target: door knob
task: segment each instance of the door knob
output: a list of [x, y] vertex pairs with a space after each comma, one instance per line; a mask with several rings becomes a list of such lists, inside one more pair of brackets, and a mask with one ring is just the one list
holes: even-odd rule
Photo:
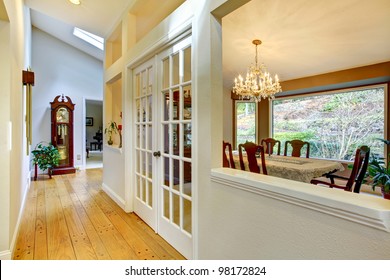
[[161, 155], [160, 151], [156, 151], [158, 152], [155, 152], [154, 151], [153, 156], [158, 157], [162, 156]]

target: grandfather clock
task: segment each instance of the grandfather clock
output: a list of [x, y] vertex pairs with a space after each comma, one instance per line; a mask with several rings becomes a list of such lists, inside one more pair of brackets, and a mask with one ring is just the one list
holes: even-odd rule
[[51, 106], [51, 141], [54, 146], [58, 149], [60, 156], [60, 160], [58, 166], [52, 170], [52, 175], [75, 173], [73, 151], [73, 113], [75, 104], [73, 104], [71, 99], [67, 96], [65, 97], [59, 95], [55, 97], [53, 102], [50, 102]]

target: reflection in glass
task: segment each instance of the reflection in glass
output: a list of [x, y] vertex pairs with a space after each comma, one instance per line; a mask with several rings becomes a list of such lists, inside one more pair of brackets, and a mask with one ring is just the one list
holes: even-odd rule
[[136, 157], [137, 155], [136, 162], [136, 172], [139, 173], [140, 173], [140, 162], [141, 158], [140, 153], [141, 153], [140, 151], [136, 151]]
[[140, 129], [141, 129], [139, 125], [137, 125], [136, 128], [136, 147], [139, 148], [140, 146]]
[[173, 163], [174, 177], [173, 188], [178, 191], [179, 191], [180, 187], [179, 183], [180, 181], [180, 161], [176, 159], [173, 159]]
[[137, 122], [140, 122], [140, 118], [141, 112], [140, 114], [141, 110], [140, 105], [140, 101], [138, 98], [136, 101], [136, 106], [137, 118]]
[[183, 114], [183, 119], [188, 120], [190, 120], [192, 117], [192, 97], [191, 86], [187, 86], [183, 88], [184, 103]]
[[180, 204], [180, 196], [173, 193], [172, 192], [173, 203], [172, 207], [173, 215], [173, 223], [174, 223], [179, 226], [180, 226], [180, 211], [181, 213]]
[[180, 80], [179, 79], [179, 53], [178, 53], [172, 56], [172, 85], [176, 85], [179, 84]]
[[169, 208], [170, 210], [170, 205], [169, 201], [170, 201], [169, 195], [169, 191], [168, 191], [165, 189], [163, 189], [163, 216], [167, 218], [168, 219], [170, 219], [170, 213]]
[[152, 121], [152, 112], [153, 114], [152, 109], [152, 96], [149, 96], [148, 99], [148, 117], [149, 115], [148, 120], [149, 122]]
[[154, 77], [153, 73], [154, 75], [153, 67], [150, 67], [147, 69], [148, 73], [148, 95], [151, 94], [152, 94], [154, 81]]
[[173, 120], [179, 120], [180, 104], [180, 96], [179, 89], [174, 89], [173, 92], [173, 104], [172, 102], [173, 110]]
[[170, 104], [169, 99], [170, 101], [169, 96], [169, 92], [165, 92], [164, 94], [163, 92], [163, 119], [164, 121], [168, 121], [169, 119], [170, 114], [169, 113], [169, 106]]
[[163, 125], [163, 135], [164, 133], [163, 145], [164, 153], [168, 154], [170, 153], [169, 144], [169, 125]]
[[146, 175], [146, 165], [145, 167], [146, 157], [145, 152], [141, 152], [141, 173], [142, 175]]
[[192, 166], [190, 162], [183, 161], [184, 171], [184, 184], [186, 184], [185, 188], [186, 189], [182, 191], [188, 195], [191, 196], [191, 184], [190, 184], [192, 181], [192, 172], [191, 168]]
[[141, 128], [140, 138], [140, 147], [143, 148], [147, 148], [145, 147], [146, 143], [146, 127], [147, 126], [143, 125], [139, 127]]
[[165, 89], [169, 87], [169, 72], [170, 74], [169, 67], [169, 58], [163, 60], [163, 77], [162, 79], [163, 89]]
[[148, 152], [147, 154], [148, 158], [148, 172], [147, 176], [148, 178], [152, 178], [153, 174], [152, 169], [152, 160], [153, 160], [152, 156], [152, 152]]
[[146, 190], [147, 184], [146, 180], [142, 178], [142, 180], [141, 178], [142, 182], [141, 189], [142, 189], [141, 200], [144, 202], [146, 202]]
[[141, 199], [140, 195], [141, 193], [141, 179], [138, 175], [137, 177], [137, 179], [136, 186], [137, 184], [136, 193], [136, 197], [139, 199]]
[[56, 118], [57, 122], [68, 123], [69, 121], [69, 110], [68, 112], [67, 108], [61, 107], [61, 109], [60, 107], [56, 113]]
[[175, 155], [179, 155], [179, 138], [178, 140], [179, 132], [179, 124], [172, 124], [172, 135], [173, 153]]
[[147, 150], [148, 148], [148, 150], [152, 150], [153, 136], [153, 134], [152, 125], [149, 125], [147, 126], [148, 130], [147, 128], [148, 138], [147, 136], [148, 140]]
[[[192, 141], [192, 136], [191, 123], [185, 123], [187, 124], [183, 124], [183, 142], [184, 148], [185, 150], [190, 149], [191, 149]], [[191, 157], [191, 154], [187, 155], [186, 154], [183, 156], [187, 157]]]
[[184, 198], [183, 199], [183, 213], [184, 211], [183, 220], [183, 229], [189, 233], [191, 234], [192, 232], [192, 214], [191, 216], [192, 210], [192, 202]]
[[169, 157], [163, 157], [164, 173], [164, 185], [168, 187], [170, 186], [170, 168], [169, 161], [170, 161]]
[[153, 207], [153, 194], [152, 181], [149, 181], [148, 179], [148, 202], [147, 204], [151, 207]]
[[137, 74], [136, 77], [135, 85], [136, 97], [139, 97], [140, 95], [140, 74]]
[[184, 82], [190, 81], [191, 79], [191, 47], [189, 47], [184, 50]]
[[66, 165], [70, 164], [70, 158], [68, 157], [69, 141], [69, 129], [68, 124], [64, 123], [57, 125], [56, 137], [57, 147], [59, 154], [60, 154], [59, 165]]

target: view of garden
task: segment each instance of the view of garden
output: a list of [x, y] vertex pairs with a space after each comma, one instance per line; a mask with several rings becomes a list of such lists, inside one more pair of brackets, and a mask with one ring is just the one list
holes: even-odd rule
[[[383, 158], [383, 143], [378, 138], [384, 139], [384, 87], [321, 95], [280, 99], [273, 101], [273, 138], [280, 140], [283, 148], [286, 140], [298, 139], [310, 142], [311, 147], [310, 152], [310, 157], [351, 160], [357, 147], [361, 145], [368, 145], [373, 153]], [[237, 103], [237, 142], [242, 143], [246, 141], [255, 141], [255, 103]]]

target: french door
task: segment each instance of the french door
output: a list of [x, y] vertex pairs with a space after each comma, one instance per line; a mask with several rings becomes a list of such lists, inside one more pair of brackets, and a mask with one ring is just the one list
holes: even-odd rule
[[162, 150], [159, 162], [160, 172], [158, 187], [160, 208], [158, 222], [159, 234], [183, 254], [187, 258], [192, 258], [192, 174], [191, 170], [192, 132], [192, 106], [191, 53], [191, 36], [158, 55], [158, 72], [161, 76], [161, 85], [159, 89], [159, 125], [159, 146]]
[[188, 37], [159, 54], [153, 59], [136, 68], [133, 73], [134, 85], [134, 103], [135, 167], [135, 200], [134, 207], [136, 213], [158, 233], [187, 258], [192, 258], [192, 166], [191, 162], [192, 140], [192, 106], [191, 53], [191, 37]]
[[154, 126], [154, 106], [156, 95], [154, 75], [154, 60], [152, 59], [138, 67], [134, 71], [133, 77], [134, 83], [134, 100], [135, 108], [133, 117], [135, 121], [134, 133], [135, 137], [135, 148], [134, 152], [135, 158], [135, 170], [134, 174], [135, 182], [135, 194], [134, 211], [157, 232], [157, 209], [156, 204], [157, 200], [155, 184], [155, 169], [156, 163], [152, 153], [156, 150], [156, 144], [154, 140], [155, 129]]

